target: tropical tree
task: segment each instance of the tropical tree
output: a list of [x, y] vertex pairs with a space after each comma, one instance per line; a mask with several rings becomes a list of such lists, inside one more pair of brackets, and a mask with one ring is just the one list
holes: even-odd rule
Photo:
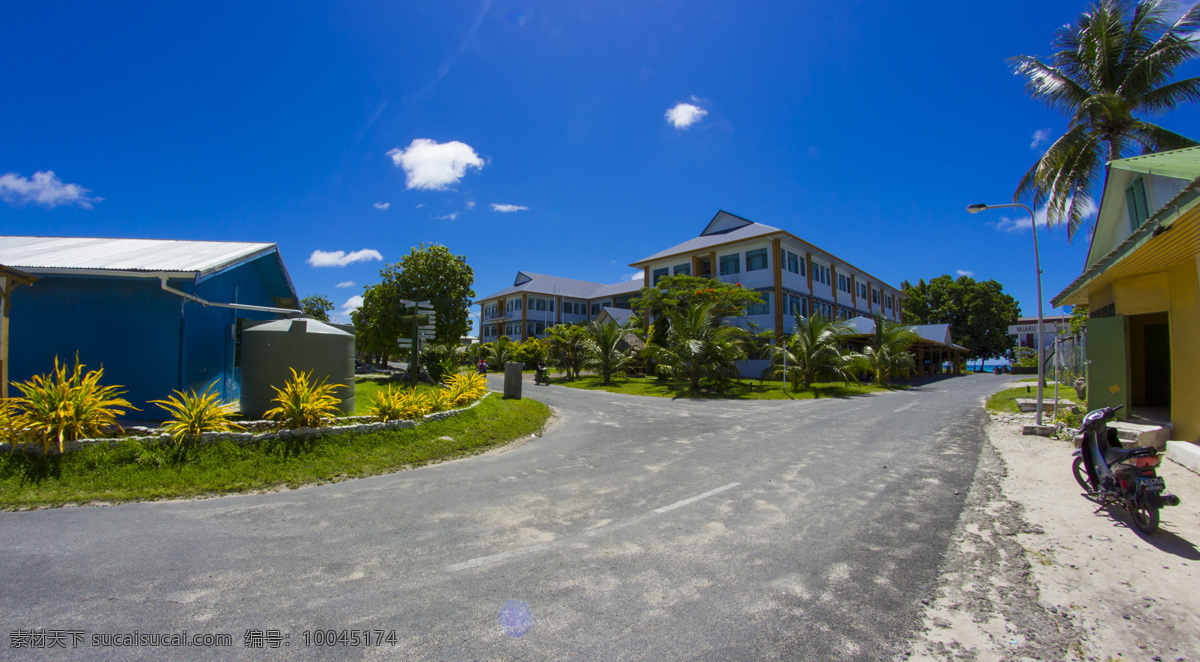
[[560, 324], [549, 328], [547, 338], [549, 342], [549, 350], [550, 358], [565, 372], [568, 379], [574, 379], [578, 377], [584, 363], [583, 342], [585, 338], [585, 332], [582, 326], [565, 324]]
[[356, 345], [365, 351], [385, 355], [396, 350], [398, 339], [411, 336], [411, 323], [403, 320], [414, 311], [401, 301], [429, 301], [436, 315], [435, 343], [457, 344], [470, 329], [468, 306], [475, 295], [473, 288], [473, 271], [463, 255], [454, 255], [444, 246], [436, 244], [427, 246], [414, 247], [397, 263], [385, 266], [380, 272], [380, 283], [364, 287], [362, 304], [350, 315], [356, 329]]
[[720, 391], [737, 372], [736, 363], [746, 358], [745, 345], [750, 333], [741, 327], [722, 325], [720, 318], [714, 313], [715, 303], [694, 306], [684, 312], [666, 310], [667, 328], [665, 344], [647, 343], [646, 352], [656, 363], [656, 371], [660, 376], [670, 379], [687, 379], [692, 390], [698, 390], [703, 379], [710, 378], [716, 381], [717, 387]]
[[1198, 54], [1194, 33], [1200, 26], [1200, 5], [1193, 7], [1169, 26], [1164, 15], [1174, 3], [1167, 0], [1100, 0], [1073, 23], [1058, 29], [1052, 43], [1056, 51], [1048, 64], [1026, 54], [1009, 59], [1016, 74], [1026, 80], [1026, 93], [1069, 117], [1069, 127], [1022, 178], [1013, 199], [1028, 197], [1035, 207], [1045, 204], [1050, 225], [1067, 222], [1069, 238], [1077, 232], [1090, 212], [1090, 194], [1103, 176], [1105, 161], [1123, 158], [1139, 146], [1144, 153], [1194, 146], [1195, 141], [1143, 119], [1145, 115], [1162, 114], [1185, 102], [1200, 101], [1200, 77], [1169, 82], [1175, 69]]
[[631, 360], [629, 356], [619, 348], [626, 331], [614, 321], [609, 320], [602, 324], [594, 320], [584, 328], [586, 335], [582, 344], [584, 359], [584, 366], [597, 372], [605, 385], [611, 383], [613, 375], [624, 370]]
[[819, 314], [808, 318], [794, 316], [794, 332], [785, 338], [783, 345], [771, 348], [771, 373], [774, 378], [785, 377], [791, 383], [793, 391], [808, 390], [815, 381], [841, 380], [847, 382], [856, 382], [855, 372], [862, 364], [862, 358], [858, 354], [842, 352], [850, 330], [843, 321], [834, 321]]
[[325, 295], [316, 294], [304, 297], [301, 301], [301, 310], [307, 315], [313, 319], [323, 322], [330, 322], [328, 312], [334, 309], [335, 305]]
[[540, 361], [545, 361], [548, 352], [545, 343], [540, 339], [531, 336], [524, 341], [516, 345], [514, 349], [514, 360], [524, 363], [526, 367], [534, 366]]
[[886, 386], [893, 377], [906, 376], [915, 366], [915, 359], [908, 350], [919, 338], [916, 333], [904, 325], [876, 316], [873, 336], [862, 354], [862, 365], [871, 373], [876, 386]]
[[505, 364], [514, 360], [514, 353], [518, 345], [507, 336], [500, 336], [497, 340], [492, 343], [488, 343], [481, 348], [482, 356], [493, 369], [503, 369]]
[[977, 281], [966, 275], [956, 279], [943, 275], [926, 282], [922, 279], [915, 286], [906, 280], [902, 284], [902, 303], [903, 319], [910, 324], [949, 324], [954, 341], [970, 350], [973, 357], [983, 360], [1005, 356], [1014, 344], [1014, 339], [1008, 335], [1008, 327], [1017, 323], [1020, 307], [1015, 298], [1003, 292], [1003, 286], [995, 280]]

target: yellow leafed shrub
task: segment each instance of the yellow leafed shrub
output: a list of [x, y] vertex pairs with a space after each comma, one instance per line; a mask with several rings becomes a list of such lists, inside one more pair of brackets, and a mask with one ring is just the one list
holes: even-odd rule
[[318, 384], [312, 378], [312, 371], [305, 373], [298, 373], [290, 367], [292, 378], [286, 382], [283, 389], [272, 386], [278, 396], [271, 401], [279, 405], [265, 412], [266, 417], [279, 420], [282, 427], [296, 429], [303, 427], [322, 427], [332, 422], [340, 412], [337, 407], [342, 401], [331, 393], [338, 387], [327, 383], [323, 380]]
[[117, 417], [124, 416], [127, 410], [137, 410], [121, 396], [120, 386], [100, 386], [99, 381], [103, 375], [103, 368], [85, 373], [77, 355], [74, 367], [69, 369], [55, 357], [55, 368], [51, 375], [35, 375], [28, 381], [14, 384], [21, 392], [23, 397], [11, 398], [10, 405], [17, 411], [14, 426], [42, 445], [43, 454], [55, 448], [62, 454], [66, 442], [83, 438], [99, 436], [111, 427], [115, 427]]
[[447, 398], [452, 406], [461, 406], [479, 399], [487, 392], [487, 384], [485, 376], [475, 373], [458, 373], [448, 378], [444, 383], [447, 390]]
[[163, 424], [162, 429], [172, 435], [178, 447], [189, 441], [195, 441], [203, 432], [224, 432], [245, 429], [228, 418], [233, 414], [234, 404], [220, 404], [218, 394], [214, 392], [215, 382], [201, 395], [192, 390], [188, 393], [176, 390], [173, 395], [164, 400], [150, 400], [171, 415], [171, 420]]

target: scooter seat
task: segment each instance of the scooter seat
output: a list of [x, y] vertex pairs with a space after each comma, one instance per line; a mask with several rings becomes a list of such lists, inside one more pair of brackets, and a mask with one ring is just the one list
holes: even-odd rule
[[1135, 447], [1133, 448], [1111, 448], [1106, 451], [1105, 456], [1105, 460], [1109, 465], [1119, 462], [1135, 458], [1142, 457], [1154, 456], [1158, 454], [1157, 448], [1149, 447]]

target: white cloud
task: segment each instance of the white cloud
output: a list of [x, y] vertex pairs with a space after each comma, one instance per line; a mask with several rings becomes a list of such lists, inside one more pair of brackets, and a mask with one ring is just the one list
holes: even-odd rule
[[[1021, 233], [1030, 229], [1032, 225], [1028, 216], [1023, 215], [1016, 218], [1011, 218], [1003, 215], [996, 224], [997, 229], [1011, 233]], [[1090, 197], [1082, 200], [1083, 217], [1087, 218], [1095, 215], [1096, 209], [1094, 201]], [[1047, 212], [1045, 206], [1035, 210], [1035, 218], [1039, 228], [1047, 228]]]
[[14, 206], [32, 203], [48, 208], [73, 205], [88, 209], [93, 208], [93, 204], [104, 199], [89, 195], [91, 191], [76, 184], [65, 184], [55, 176], [54, 172], [48, 170], [34, 173], [30, 180], [11, 172], [0, 176], [0, 198]]
[[378, 202], [373, 205], [376, 209], [382, 210], [386, 210], [390, 207], [390, 203], [386, 202]]
[[1051, 132], [1051, 128], [1043, 128], [1034, 132], [1031, 137], [1031, 142], [1029, 146], [1029, 150], [1036, 150], [1041, 146], [1050, 142]]
[[353, 287], [356, 285], [355, 281], [344, 281], [339, 283], [334, 287], [339, 288], [348, 288]]
[[382, 255], [374, 249], [363, 249], [349, 253], [342, 251], [327, 252], [319, 250], [315, 250], [308, 259], [308, 264], [315, 267], [329, 267], [334, 266], [343, 267], [356, 262], [375, 260], [383, 260]]
[[357, 309], [362, 305], [364, 300], [362, 296], [356, 295], [351, 297], [345, 302], [342, 305], [340, 313], [341, 317], [348, 317], [350, 313]]
[[458, 141], [453, 141], [440, 144], [433, 140], [421, 138], [414, 139], [406, 149], [395, 148], [386, 153], [393, 159], [396, 166], [403, 168], [406, 174], [407, 189], [443, 190], [456, 183], [465, 175], [467, 168], [482, 169], [484, 162], [469, 145]]
[[437, 217], [438, 220], [449, 220], [453, 221], [457, 218], [458, 212], [453, 212]]
[[529, 210], [529, 207], [510, 204], [502, 204], [492, 203], [490, 206], [495, 212], [508, 213], [520, 211], [525, 211]]
[[466, 207], [469, 211], [469, 209], [473, 209], [476, 205], [477, 204], [473, 201], [469, 201], [466, 203]]
[[622, 281], [632, 281], [642, 279], [644, 278], [644, 271], [637, 271], [632, 273], [626, 274], [622, 279]]
[[974, 275], [973, 271], [961, 270], [957, 270], [956, 273], [958, 276], [962, 276], [973, 277]]
[[[666, 111], [665, 116], [668, 122], [673, 125], [676, 129], [686, 129], [707, 115], [707, 110], [693, 104], [681, 102]], [[692, 100], [697, 100], [694, 96]]]

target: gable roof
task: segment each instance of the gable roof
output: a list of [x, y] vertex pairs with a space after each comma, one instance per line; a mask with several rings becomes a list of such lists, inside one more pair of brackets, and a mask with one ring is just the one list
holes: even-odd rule
[[487, 296], [477, 298], [476, 302], [483, 301], [516, 293], [522, 292], [561, 296], [571, 298], [588, 299], [632, 293], [643, 288], [643, 279], [639, 278], [610, 285], [523, 271], [519, 271], [514, 281], [514, 285]]
[[707, 248], [739, 241], [784, 232], [777, 228], [748, 220], [721, 210], [712, 219], [699, 236], [634, 262], [629, 266], [637, 267], [651, 261], [678, 254], [695, 252]]
[[[954, 343], [951, 334], [949, 324], [926, 324], [924, 325], [912, 325], [904, 327], [914, 332], [919, 338], [921, 342], [968, 351], [968, 349]], [[852, 335], [873, 335], [875, 331], [875, 320], [864, 316], [858, 316], [846, 321], [846, 326], [852, 330]]]
[[[1157, 269], [1179, 257], [1176, 253], [1188, 244], [1177, 236], [1158, 237], [1185, 219], [1194, 219], [1193, 211], [1200, 202], [1200, 146], [1109, 162], [1102, 200], [1083, 273], [1052, 299], [1053, 306], [1087, 304], [1087, 292], [1096, 285], [1101, 285], [1118, 277], [1130, 276]], [[1140, 172], [1178, 179], [1191, 173], [1190, 181], [1170, 200], [1157, 209], [1150, 210], [1150, 217], [1107, 253], [1100, 255], [1097, 237], [1103, 221], [1110, 226], [1121, 221], [1116, 216], [1124, 202], [1123, 196], [1109, 195], [1109, 189], [1120, 190], [1130, 177], [1129, 172]], [[1137, 259], [1128, 259], [1136, 253]]]

